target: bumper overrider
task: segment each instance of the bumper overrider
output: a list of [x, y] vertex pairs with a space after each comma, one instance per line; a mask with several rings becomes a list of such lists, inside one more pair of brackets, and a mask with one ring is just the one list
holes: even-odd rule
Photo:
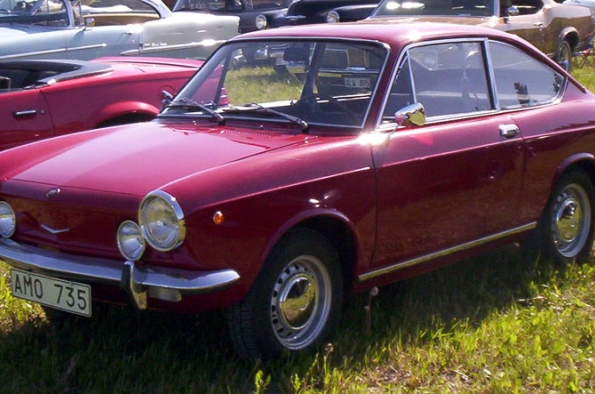
[[230, 286], [239, 279], [238, 273], [230, 269], [197, 272], [170, 268], [149, 266], [136, 266], [134, 262], [72, 255], [23, 244], [5, 238], [0, 240], [0, 258], [15, 268], [68, 280], [78, 280], [91, 284], [106, 284], [121, 287], [130, 297], [136, 307], [141, 310], [147, 308], [147, 297], [174, 302], [180, 302], [183, 296], [208, 293], [222, 290]]

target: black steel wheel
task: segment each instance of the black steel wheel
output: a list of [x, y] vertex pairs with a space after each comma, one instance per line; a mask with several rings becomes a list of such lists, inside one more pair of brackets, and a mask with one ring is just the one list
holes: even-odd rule
[[338, 255], [328, 240], [315, 231], [303, 229], [293, 231], [282, 239], [267, 260], [248, 294], [242, 302], [228, 310], [228, 322], [232, 339], [237, 350], [247, 359], [267, 359], [310, 349], [322, 343], [334, 330], [340, 317], [343, 294], [343, 284]]

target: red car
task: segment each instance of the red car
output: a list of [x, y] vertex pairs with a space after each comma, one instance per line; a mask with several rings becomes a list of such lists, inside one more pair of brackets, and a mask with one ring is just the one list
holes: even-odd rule
[[193, 60], [146, 58], [119, 58], [115, 57], [88, 61], [62, 60], [24, 60], [0, 61], [0, 116], [3, 120], [0, 126], [0, 150], [54, 136], [111, 125], [151, 120], [160, 112], [163, 100], [174, 96], [204, 62]]
[[[340, 322], [343, 301], [350, 292], [368, 290], [432, 270], [461, 258], [511, 242], [523, 241], [526, 249], [558, 261], [570, 262], [587, 258], [593, 242], [595, 183], [595, 97], [558, 65], [518, 37], [492, 29], [451, 24], [394, 24], [366, 22], [273, 29], [239, 36], [223, 44], [153, 122], [115, 127], [51, 139], [0, 153], [0, 257], [13, 266], [11, 277], [13, 295], [69, 312], [89, 316], [95, 302], [132, 303], [136, 308], [186, 313], [225, 308], [234, 345], [244, 356], [267, 358], [314, 348], [325, 341]], [[273, 63], [243, 58], [244, 53], [265, 55], [268, 50], [280, 51], [288, 72], [278, 74]]]

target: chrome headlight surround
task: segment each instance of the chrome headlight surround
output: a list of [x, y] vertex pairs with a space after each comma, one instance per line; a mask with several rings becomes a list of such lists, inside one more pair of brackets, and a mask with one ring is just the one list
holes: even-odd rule
[[268, 24], [268, 23], [267, 19], [265, 15], [259, 14], [255, 19], [255, 25], [258, 30], [262, 30], [267, 28]]
[[327, 14], [326, 21], [328, 23], [337, 23], [340, 21], [340, 17], [338, 12], [334, 10], [332, 10]]
[[4, 201], [0, 201], [0, 236], [4, 238], [9, 238], [13, 236], [16, 230], [16, 217], [14, 212], [12, 208], [8, 203]]
[[121, 254], [129, 261], [138, 261], [142, 256], [146, 248], [146, 244], [141, 227], [135, 222], [130, 220], [126, 220], [119, 225], [117, 236], [117, 244]]
[[148, 194], [141, 203], [139, 210], [139, 223], [144, 237], [149, 244], [158, 251], [167, 252], [175, 249], [183, 243], [186, 233], [186, 229], [183, 211], [175, 198], [164, 191], [158, 190]]

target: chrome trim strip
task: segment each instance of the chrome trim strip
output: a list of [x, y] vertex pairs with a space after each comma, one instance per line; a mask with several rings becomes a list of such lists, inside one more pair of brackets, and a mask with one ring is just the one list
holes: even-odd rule
[[[118, 286], [124, 282], [129, 288], [124, 290], [136, 292], [153, 288], [175, 290], [182, 294], [201, 294], [221, 290], [235, 283], [240, 277], [236, 271], [229, 269], [214, 271], [191, 271], [151, 266], [135, 266], [133, 262], [72, 255], [45, 249], [29, 245], [20, 244], [9, 239], [0, 239], [0, 258], [13, 267], [57, 277], [62, 279], [81, 280], [85, 282], [100, 283]], [[126, 277], [131, 274], [130, 278]]]
[[363, 282], [372, 279], [376, 277], [414, 266], [435, 259], [473, 248], [482, 244], [490, 242], [509, 236], [534, 229], [538, 223], [533, 222], [504, 232], [495, 234], [466, 243], [432, 253], [409, 260], [363, 274], [358, 276], [358, 281]]
[[13, 55], [0, 56], [0, 60], [18, 59], [33, 56], [53, 54], [63, 53], [72, 51], [77, 50], [82, 50], [98, 48], [104, 48], [108, 45], [104, 43], [103, 44], [84, 46], [72, 48], [62, 48], [50, 50], [33, 52], [13, 54]]
[[128, 50], [120, 53], [121, 56], [132, 56], [154, 52], [162, 52], [180, 50], [197, 48], [201, 48], [216, 47], [227, 41], [225, 40], [220, 40], [208, 39], [200, 42], [196, 42], [185, 44], [178, 44], [158, 46], [149, 46], [147, 43], [147, 46], [137, 49]]

